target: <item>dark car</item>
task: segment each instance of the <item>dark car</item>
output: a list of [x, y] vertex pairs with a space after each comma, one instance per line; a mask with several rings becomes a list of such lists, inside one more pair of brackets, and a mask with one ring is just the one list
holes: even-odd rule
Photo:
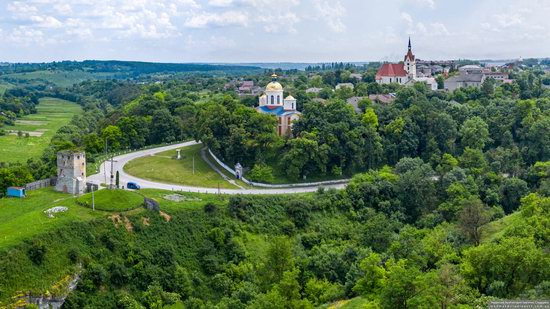
[[132, 189], [139, 190], [140, 188], [140, 187], [137, 183], [133, 182], [128, 182], [127, 185], [127, 189]]

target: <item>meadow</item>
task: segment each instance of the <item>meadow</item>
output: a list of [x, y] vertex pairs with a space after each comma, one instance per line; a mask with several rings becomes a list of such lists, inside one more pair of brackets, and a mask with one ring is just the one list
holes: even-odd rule
[[6, 90], [11, 88], [14, 86], [8, 83], [0, 82], [0, 95], [3, 95]]
[[[0, 199], [0, 249], [19, 243], [24, 240], [43, 233], [47, 232], [76, 221], [84, 221], [105, 215], [105, 213], [100, 211], [93, 212], [89, 209], [78, 205], [75, 198], [69, 195], [54, 191], [52, 187], [33, 191], [27, 191], [27, 198], [6, 198]], [[53, 218], [49, 218], [43, 211], [56, 206], [64, 206], [68, 208], [68, 211], [55, 214]]]
[[40, 156], [49, 143], [51, 139], [60, 128], [69, 123], [73, 116], [82, 113], [81, 107], [75, 103], [69, 101], [53, 98], [42, 98], [37, 106], [37, 113], [28, 115], [18, 119], [14, 126], [7, 126], [3, 127], [4, 130], [18, 132], [16, 131], [28, 132], [30, 136], [28, 137], [9, 134], [0, 137], [0, 162], [25, 162], [30, 158], [35, 158]]
[[[200, 149], [204, 146], [201, 144], [182, 148], [181, 152], [182, 160], [175, 160], [176, 151], [172, 150], [155, 154], [155, 155], [136, 159], [129, 162], [124, 166], [124, 171], [134, 176], [145, 179], [165, 183], [214, 188], [221, 187], [219, 188], [236, 189], [238, 188], [226, 181], [201, 158]], [[193, 157], [195, 169], [193, 173]]]
[[[109, 211], [128, 211], [142, 206], [144, 201], [143, 196], [137, 193], [126, 190], [116, 189], [114, 190], [100, 190], [94, 193], [95, 209]], [[88, 193], [76, 199], [80, 204], [89, 208], [92, 208], [92, 193]]]
[[105, 79], [113, 76], [113, 73], [92, 73], [84, 71], [69, 71], [47, 70], [42, 70], [40, 71], [18, 73], [5, 74], [2, 79], [17, 82], [35, 84], [52, 83], [60, 87], [69, 87], [73, 85], [87, 80], [96, 79]]

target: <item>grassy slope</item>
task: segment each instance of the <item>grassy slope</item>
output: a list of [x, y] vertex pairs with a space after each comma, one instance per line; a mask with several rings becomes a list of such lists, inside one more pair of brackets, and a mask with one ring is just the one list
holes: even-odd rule
[[[227, 182], [217, 173], [208, 166], [208, 164], [201, 159], [200, 152], [202, 145], [189, 146], [181, 150], [182, 159], [178, 160], [172, 159], [176, 154], [175, 150], [158, 153], [153, 156], [144, 157], [133, 160], [127, 163], [124, 167], [124, 171], [134, 176], [149, 180], [168, 183], [204, 187], [217, 188], [219, 183], [220, 188], [225, 188], [236, 189], [237, 187]], [[195, 172], [193, 175], [193, 155], [195, 163]]]
[[42, 98], [37, 107], [38, 113], [25, 116], [19, 119], [25, 121], [37, 121], [37, 124], [17, 124], [14, 126], [6, 126], [2, 129], [9, 130], [33, 131], [46, 130], [43, 135], [39, 137], [32, 136], [28, 138], [12, 135], [0, 136], [0, 162], [25, 162], [28, 158], [39, 157], [59, 128], [68, 123], [74, 115], [82, 113], [81, 107], [74, 103], [60, 99], [48, 98]]
[[[191, 249], [182, 251], [186, 261], [196, 261], [196, 247], [201, 245], [206, 231], [203, 222], [209, 216], [202, 211], [204, 203], [214, 203], [221, 207], [228, 201], [226, 196], [185, 193], [180, 193], [188, 199], [180, 202], [167, 201], [164, 196], [174, 192], [150, 189], [141, 190], [142, 194], [158, 200], [162, 210], [172, 216], [171, 222], [166, 222], [165, 218], [141, 208], [123, 214], [134, 227], [149, 228], [160, 231], [142, 234], [140, 238], [134, 238], [133, 234], [120, 225], [115, 227], [109, 213], [100, 211], [93, 212], [87, 208], [76, 204], [74, 197], [55, 192], [51, 189], [43, 189], [30, 192], [27, 199], [0, 199], [0, 236], [13, 235], [13, 237], [0, 237], [0, 279], [0, 306], [14, 301], [11, 297], [21, 291], [36, 294], [43, 293], [47, 290], [52, 291], [52, 286], [67, 276], [76, 273], [79, 266], [69, 260], [68, 253], [72, 250], [76, 250], [80, 256], [94, 257], [111, 255], [101, 243], [101, 235], [108, 235], [109, 238], [136, 241], [136, 246], [154, 248], [168, 242], [172, 245]], [[31, 243], [40, 243], [48, 247], [43, 265], [34, 265], [26, 255]], [[69, 206], [69, 211], [53, 219], [48, 218], [41, 212], [55, 205]], [[145, 226], [142, 221], [145, 217], [150, 219], [149, 225]], [[117, 248], [127, 247], [127, 243], [116, 243]], [[177, 238], [174, 233], [180, 233]]]
[[369, 301], [361, 297], [357, 297], [352, 299], [340, 301], [327, 305], [320, 306], [319, 309], [359, 309], [366, 308], [367, 304], [369, 304]]
[[[94, 213], [90, 210], [76, 204], [76, 199], [69, 195], [53, 191], [51, 188], [27, 192], [27, 197], [22, 199], [12, 198], [8, 198], [0, 199], [0, 250], [42, 233], [50, 231], [75, 221], [85, 221], [96, 217], [105, 215], [105, 213], [98, 211]], [[48, 218], [43, 211], [55, 206], [64, 206], [70, 208], [67, 212], [55, 214], [55, 218]]]
[[[100, 190], [94, 193], [95, 209], [107, 211], [126, 211], [140, 207], [143, 203], [143, 196], [135, 192], [124, 190]], [[78, 202], [82, 203], [90, 208], [92, 207], [92, 193], [88, 193], [78, 198]]]
[[517, 211], [498, 220], [490, 222], [481, 228], [481, 243], [488, 242], [497, 238], [503, 234], [508, 228], [517, 224], [522, 220], [522, 216], [520, 211]]

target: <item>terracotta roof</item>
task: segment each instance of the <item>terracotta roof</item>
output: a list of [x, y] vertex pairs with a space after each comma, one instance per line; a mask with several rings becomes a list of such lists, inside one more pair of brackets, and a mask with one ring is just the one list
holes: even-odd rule
[[392, 77], [399, 76], [399, 77], [403, 76], [407, 76], [407, 72], [405, 71], [404, 66], [402, 63], [394, 64], [390, 63], [386, 63], [382, 65], [382, 66], [378, 71], [376, 75], [376, 79], [378, 79], [382, 77], [383, 76]]

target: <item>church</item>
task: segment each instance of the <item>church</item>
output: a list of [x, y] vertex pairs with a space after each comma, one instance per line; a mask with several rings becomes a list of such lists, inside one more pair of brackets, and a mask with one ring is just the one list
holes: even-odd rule
[[395, 64], [391, 63], [385, 63], [378, 71], [375, 78], [377, 83], [382, 84], [396, 83], [404, 85], [411, 81], [416, 80], [416, 60], [415, 56], [412, 52], [411, 41], [409, 37], [408, 51], [404, 58], [404, 62]]
[[278, 121], [277, 128], [277, 134], [280, 136], [287, 136], [291, 135], [293, 122], [299, 118], [301, 114], [297, 109], [296, 99], [290, 95], [285, 98], [283, 96], [284, 90], [281, 84], [277, 80], [277, 74], [272, 74], [272, 80], [266, 87], [265, 92], [259, 99], [259, 105], [256, 109], [258, 112], [275, 115]]

